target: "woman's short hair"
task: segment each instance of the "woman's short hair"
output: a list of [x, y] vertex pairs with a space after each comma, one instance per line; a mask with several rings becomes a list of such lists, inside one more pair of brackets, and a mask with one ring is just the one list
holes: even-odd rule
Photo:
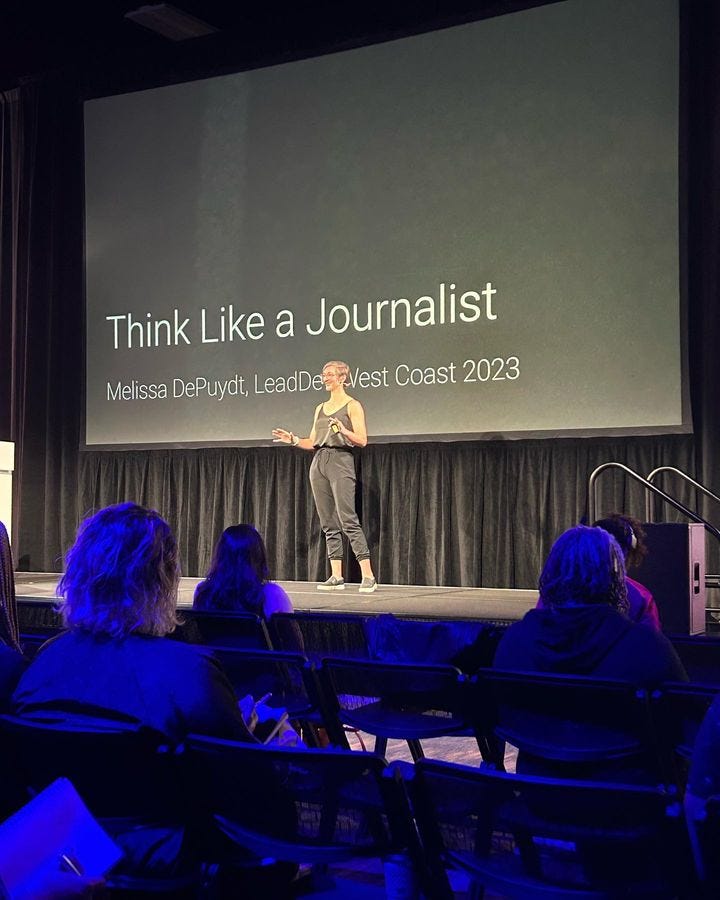
[[58, 595], [64, 599], [60, 610], [68, 628], [81, 628], [97, 634], [119, 637], [134, 633], [162, 636], [172, 631], [178, 623], [176, 615], [177, 590], [179, 579], [177, 544], [168, 523], [156, 511], [129, 502], [106, 507], [80, 524], [75, 542], [66, 555], [66, 568], [58, 586]]
[[564, 532], [553, 544], [539, 579], [539, 591], [544, 607], [556, 607], [598, 604], [608, 604], [623, 611], [627, 611], [627, 595], [623, 554], [616, 540], [607, 532], [600, 528], [581, 526], [576, 526]]
[[196, 587], [194, 607], [198, 609], [254, 612], [263, 615], [263, 587], [269, 579], [269, 575], [265, 545], [259, 532], [252, 525], [239, 524], [226, 528], [217, 543], [206, 579]]
[[323, 370], [326, 368], [331, 366], [335, 368], [337, 376], [345, 381], [346, 381], [349, 375], [350, 369], [349, 365], [345, 362], [337, 360], [333, 360], [326, 362], [323, 366]]
[[639, 567], [647, 555], [646, 534], [640, 521], [634, 517], [622, 514], [614, 513], [609, 516], [595, 522], [594, 527], [602, 528], [613, 536], [618, 543], [625, 556], [626, 567]]

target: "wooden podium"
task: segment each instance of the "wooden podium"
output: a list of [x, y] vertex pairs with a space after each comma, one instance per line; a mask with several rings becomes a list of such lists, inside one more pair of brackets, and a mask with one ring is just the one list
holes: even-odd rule
[[11, 540], [12, 514], [12, 475], [14, 468], [14, 444], [10, 442], [0, 441], [0, 520], [5, 526]]

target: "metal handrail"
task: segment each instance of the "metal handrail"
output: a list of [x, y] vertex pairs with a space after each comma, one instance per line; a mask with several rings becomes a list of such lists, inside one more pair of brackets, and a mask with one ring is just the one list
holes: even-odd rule
[[660, 497], [688, 518], [703, 525], [705, 529], [720, 541], [720, 531], [696, 513], [686, 507], [679, 501], [659, 488], [646, 478], [623, 464], [616, 462], [609, 462], [599, 466], [591, 473], [588, 484], [588, 515], [590, 523], [596, 520], [596, 509], [598, 501], [597, 494], [597, 478], [604, 471], [610, 468], [616, 468], [623, 471], [632, 478], [642, 484], [646, 490]]
[[[662, 466], [653, 470], [647, 477], [647, 481], [652, 483], [656, 475], [665, 472], [672, 472], [678, 475], [686, 481], [693, 485], [694, 488], [700, 491], [708, 497], [720, 503], [720, 497], [714, 493], [705, 486], [695, 480], [683, 471], [671, 466]], [[646, 522], [653, 522], [652, 498], [649, 492], [646, 496]]]

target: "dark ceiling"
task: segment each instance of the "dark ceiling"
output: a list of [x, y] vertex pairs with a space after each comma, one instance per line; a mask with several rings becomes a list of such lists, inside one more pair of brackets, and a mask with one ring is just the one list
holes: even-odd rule
[[257, 0], [250, 2], [219, 0], [179, 0], [173, 5], [219, 29], [215, 34], [178, 43], [162, 37], [123, 17], [144, 4], [139, 0], [95, 0], [91, 2], [45, 2], [41, 0], [1, 0], [0, 5], [0, 90], [47, 73], [76, 76], [86, 93], [118, 90], [216, 73], [351, 46], [540, 4], [548, 0], [375, 0]]

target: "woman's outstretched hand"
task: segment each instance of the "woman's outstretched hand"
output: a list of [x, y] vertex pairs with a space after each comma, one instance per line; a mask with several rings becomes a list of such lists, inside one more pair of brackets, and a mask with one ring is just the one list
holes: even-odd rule
[[293, 433], [281, 428], [276, 428], [272, 430], [273, 442], [292, 443]]

